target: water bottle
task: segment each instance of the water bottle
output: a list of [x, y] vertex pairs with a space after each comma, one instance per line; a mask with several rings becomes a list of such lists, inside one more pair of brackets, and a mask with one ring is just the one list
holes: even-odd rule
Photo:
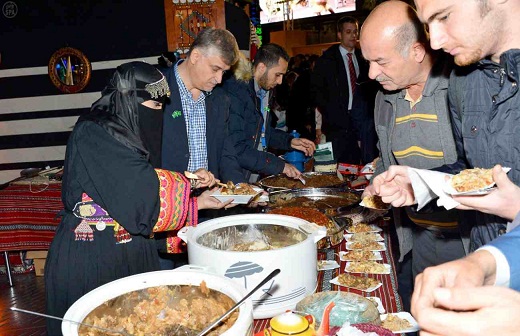
[[[304, 153], [301, 151], [297, 150], [294, 150], [287, 152], [284, 156], [285, 161], [295, 166], [300, 172], [304, 172], [304, 164], [307, 160]], [[300, 134], [295, 130], [294, 129], [291, 133], [291, 135], [295, 138], [299, 138]]]

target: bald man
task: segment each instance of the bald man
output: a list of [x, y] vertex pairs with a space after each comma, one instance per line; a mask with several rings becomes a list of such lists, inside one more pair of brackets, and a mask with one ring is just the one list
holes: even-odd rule
[[[379, 82], [382, 88], [376, 97], [374, 117], [379, 141], [380, 157], [375, 174], [380, 174], [391, 165], [404, 165], [422, 169], [430, 169], [457, 161], [457, 155], [450, 122], [447, 98], [447, 88], [452, 61], [445, 54], [434, 52], [430, 49], [424, 26], [419, 20], [413, 8], [401, 1], [388, 1], [377, 6], [366, 19], [361, 29], [360, 42], [363, 56], [369, 63], [369, 77]], [[409, 260], [409, 256], [405, 257], [411, 250], [411, 263], [413, 278], [427, 267], [457, 259], [466, 255], [459, 228], [460, 214], [457, 210], [448, 211], [443, 208], [432, 207], [426, 211], [417, 212], [415, 206], [405, 207], [406, 214], [395, 211], [395, 222], [397, 234], [399, 239], [400, 261]], [[371, 195], [375, 193], [373, 186], [368, 186], [363, 196]]]

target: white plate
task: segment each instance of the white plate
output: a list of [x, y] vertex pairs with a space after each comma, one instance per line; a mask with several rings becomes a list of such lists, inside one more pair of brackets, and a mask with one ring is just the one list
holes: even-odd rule
[[[386, 247], [384, 243], [378, 242], [378, 244], [380, 247], [381, 248], [370, 250], [371, 251], [386, 251]], [[351, 247], [353, 243], [351, 242], [346, 242], [346, 249], [350, 250], [354, 250], [355, 249]]]
[[398, 313], [386, 314], [382, 314], [380, 317], [382, 322], [383, 321], [389, 316], [387, 315], [395, 315], [400, 318], [406, 320], [411, 324], [411, 328], [395, 331], [392, 332], [396, 334], [404, 333], [415, 332], [419, 330], [420, 329], [417, 322], [416, 321], [409, 312], [398, 312]]
[[[224, 202], [230, 199], [233, 199], [232, 204], [248, 204], [255, 195], [223, 195], [222, 196], [221, 191], [220, 189], [211, 195], [211, 196], [216, 198], [222, 202]], [[262, 188], [254, 187], [252, 188], [259, 193], [263, 190]], [[262, 199], [263, 195], [259, 198]]]
[[334, 260], [319, 260], [318, 263], [318, 271], [331, 270], [338, 268], [339, 268], [339, 264]]
[[383, 273], [371, 273], [355, 272], [351, 272], [349, 269], [350, 264], [354, 262], [349, 261], [349, 262], [346, 263], [345, 268], [345, 272], [359, 274], [390, 274], [390, 272], [391, 268], [389, 264], [381, 264], [384, 266], [385, 270]]
[[374, 302], [375, 303], [380, 314], [385, 314], [386, 312], [386, 311], [383, 305], [382, 301], [379, 297], [375, 297], [375, 296], [373, 297], [365, 297], [368, 299]]
[[[368, 232], [381, 232], [382, 230], [379, 226], [372, 224], [369, 225], [372, 230]], [[346, 232], [351, 234], [355, 233], [350, 231], [349, 230], [349, 229], [347, 229]]]
[[[484, 188], [483, 188], [476, 190], [463, 192], [459, 192], [454, 189], [451, 184], [451, 182], [453, 175], [449, 177], [449, 178], [445, 183], [443, 187], [443, 191], [448, 194], [454, 196], [461, 196], [484, 195], [489, 193], [493, 190], [495, 189], [495, 182], [492, 183]], [[512, 169], [508, 167], [503, 167], [503, 172], [507, 173]]]
[[369, 289], [363, 290], [351, 287], [348, 287], [339, 283], [338, 278], [338, 277], [335, 278], [329, 281], [330, 283], [343, 287], [351, 288], [363, 291], [368, 293], [372, 292], [378, 288], [382, 286], [382, 282], [379, 282], [379, 284], [375, 286], [371, 287], [367, 288]]
[[[370, 251], [373, 253], [374, 257], [367, 260], [382, 260], [382, 257], [380, 252], [374, 251]], [[341, 261], [356, 261], [354, 260], [350, 260], [344, 259], [344, 256], [348, 253], [344, 251], [340, 251], [339, 253]]]
[[[384, 238], [380, 235], [382, 234], [375, 233], [371, 233], [374, 235], [375, 239], [375, 241], [384, 241]], [[352, 236], [358, 233], [353, 234], [349, 233], [348, 233], [344, 235], [344, 236], [347, 242], [353, 241], [352, 240]]]

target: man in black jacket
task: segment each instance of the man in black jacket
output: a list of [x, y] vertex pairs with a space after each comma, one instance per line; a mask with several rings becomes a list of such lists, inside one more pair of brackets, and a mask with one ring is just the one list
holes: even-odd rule
[[268, 147], [283, 150], [297, 149], [302, 151], [308, 156], [312, 155], [315, 149], [314, 143], [306, 139], [294, 138], [287, 133], [272, 127], [271, 123], [272, 113], [271, 109], [275, 101], [273, 93], [274, 87], [280, 84], [287, 69], [289, 57], [283, 48], [275, 44], [265, 44], [257, 52], [252, 70], [246, 59], [242, 59], [242, 67], [235, 67], [234, 76], [224, 81], [224, 87], [231, 99], [230, 126], [230, 134], [234, 141], [239, 164], [245, 170], [248, 177], [251, 182], [256, 180], [256, 174], [270, 175], [283, 173], [290, 177], [297, 178], [302, 174], [295, 166], [285, 162], [275, 155], [266, 151]]
[[[354, 98], [358, 99], [358, 94], [359, 84], [368, 81], [368, 68], [362, 57], [360, 50], [355, 48], [357, 43], [358, 33], [358, 20], [349, 16], [340, 18], [337, 25], [340, 44], [332, 46], [323, 53], [316, 63], [311, 80], [311, 92], [318, 112], [322, 114], [323, 120], [321, 130], [317, 124], [316, 129], [317, 139], [324, 133], [328, 142], [332, 142], [334, 154], [338, 162], [359, 164], [361, 157], [360, 149], [358, 145], [358, 132], [354, 127], [350, 115]], [[359, 95], [360, 98], [366, 95]]]

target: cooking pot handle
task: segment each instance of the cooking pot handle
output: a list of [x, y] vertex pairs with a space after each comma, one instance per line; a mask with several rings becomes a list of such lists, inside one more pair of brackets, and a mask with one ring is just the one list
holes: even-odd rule
[[324, 227], [320, 226], [316, 231], [314, 231], [312, 235], [313, 235], [314, 241], [315, 244], [323, 238], [326, 237], [327, 233], [327, 229]]
[[189, 232], [195, 227], [189, 226], [185, 226], [177, 232], [177, 236], [182, 239], [185, 243], [188, 243], [188, 238]]

